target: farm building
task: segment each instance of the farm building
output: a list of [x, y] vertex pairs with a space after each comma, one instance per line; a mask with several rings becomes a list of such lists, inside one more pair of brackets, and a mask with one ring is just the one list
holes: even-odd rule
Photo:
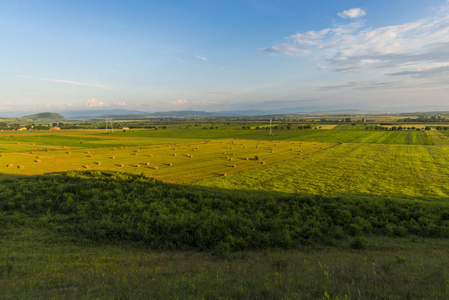
[[129, 127], [123, 127], [124, 132], [125, 130], [129, 130]]
[[56, 131], [61, 130], [59, 127], [52, 127], [48, 130], [52, 131]]
[[16, 130], [20, 131], [25, 131], [28, 129], [25, 127], [21, 127]]

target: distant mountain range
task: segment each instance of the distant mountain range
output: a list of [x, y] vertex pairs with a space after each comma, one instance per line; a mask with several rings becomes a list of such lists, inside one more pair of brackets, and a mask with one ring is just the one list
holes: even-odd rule
[[[213, 112], [201, 111], [191, 111], [187, 110], [183, 111], [149, 112], [134, 110], [121, 109], [101, 110], [65, 111], [60, 113], [46, 112], [29, 115], [23, 112], [19, 115], [11, 113], [0, 113], [0, 117], [7, 118], [13, 118], [22, 121], [59, 122], [69, 119], [99, 119], [103, 118], [122, 119], [130, 119], [173, 118], [196, 118], [219, 117], [233, 117], [256, 116], [274, 117], [285, 116], [291, 117], [312, 116], [349, 115], [347, 116], [362, 115], [370, 115], [389, 114], [386, 112], [354, 109], [321, 111], [315, 107], [309, 107], [308, 109], [300, 108], [281, 109], [268, 111], [260, 110], [241, 110]], [[449, 111], [433, 111], [429, 112], [416, 112], [412, 113], [406, 112], [393, 114], [400, 116], [411, 116], [424, 115], [428, 116], [435, 115], [449, 115]]]

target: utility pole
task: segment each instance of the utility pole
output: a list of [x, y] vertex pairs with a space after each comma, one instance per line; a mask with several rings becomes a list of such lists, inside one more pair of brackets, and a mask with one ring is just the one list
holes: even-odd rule
[[111, 124], [111, 128], [113, 134], [114, 132], [112, 120], [112, 117], [110, 120]]
[[108, 133], [107, 129], [108, 130], [107, 126], [108, 120], [106, 117], [106, 134]]
[[270, 127], [269, 136], [272, 136], [272, 119], [270, 119]]

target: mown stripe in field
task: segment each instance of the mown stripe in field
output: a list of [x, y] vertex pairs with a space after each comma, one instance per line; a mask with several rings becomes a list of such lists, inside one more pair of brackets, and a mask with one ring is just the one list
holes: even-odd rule
[[431, 140], [434, 145], [449, 145], [449, 137], [445, 135], [439, 131], [435, 130], [429, 130], [431, 131], [426, 131], [426, 132], [428, 136]]

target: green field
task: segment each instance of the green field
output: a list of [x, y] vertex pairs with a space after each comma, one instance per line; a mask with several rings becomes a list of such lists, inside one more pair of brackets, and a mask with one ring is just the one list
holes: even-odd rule
[[240, 173], [230, 177], [200, 181], [198, 185], [231, 189], [239, 189], [308, 194], [347, 195], [405, 196], [445, 199], [449, 196], [449, 187], [446, 183], [449, 176], [449, 147], [445, 146], [389, 145], [342, 144], [313, 154], [256, 170]]
[[206, 124], [199, 126], [181, 124], [167, 125], [167, 129], [135, 129], [106, 134], [104, 130], [70, 130], [58, 132], [0, 132], [0, 293], [7, 299], [90, 298], [145, 299], [250, 299], [443, 299], [449, 291], [448, 239], [449, 231], [449, 138], [446, 131], [408, 131], [365, 130], [363, 125], [340, 125], [318, 129], [277, 129], [269, 136], [264, 124], [251, 124], [251, 129], [242, 129], [242, 125]]

